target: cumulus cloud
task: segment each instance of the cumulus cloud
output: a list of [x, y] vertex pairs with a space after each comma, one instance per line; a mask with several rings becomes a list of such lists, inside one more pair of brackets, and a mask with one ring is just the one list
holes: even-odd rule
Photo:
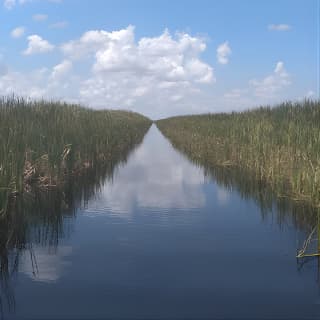
[[273, 31], [289, 31], [291, 28], [291, 26], [287, 24], [272, 24], [268, 25], [268, 30]]
[[48, 15], [44, 14], [36, 14], [32, 16], [33, 20], [38, 22], [42, 22], [48, 19]]
[[[50, 68], [46, 68], [24, 72], [14, 71], [5, 64], [4, 72], [0, 78], [0, 91], [4, 94], [14, 93], [35, 98], [63, 99], [70, 102], [81, 103], [94, 108], [130, 109], [144, 114], [155, 119], [185, 113], [195, 113], [221, 111], [226, 111], [229, 107], [233, 110], [241, 106], [247, 108], [261, 104], [275, 102], [279, 99], [291, 98], [284, 95], [292, 80], [282, 60], [275, 64], [273, 71], [266, 75], [250, 80], [244, 88], [239, 87], [223, 94], [216, 92], [214, 70], [201, 56], [206, 49], [206, 40], [198, 36], [191, 35], [187, 33], [171, 33], [167, 30], [157, 36], [145, 37], [136, 40], [134, 26], [129, 26], [124, 29], [112, 31], [100, 30], [89, 30], [76, 39], [67, 42], [59, 46], [64, 57], [58, 64]], [[48, 52], [54, 49], [54, 45], [37, 35], [28, 36], [28, 46], [22, 54], [29, 55]], [[231, 50], [227, 41], [218, 47], [225, 48], [219, 51], [222, 63], [227, 63]]]
[[25, 28], [23, 27], [18, 27], [14, 29], [11, 32], [11, 37], [15, 38], [19, 38], [24, 35], [25, 32]]
[[14, 93], [28, 97], [33, 98], [41, 98], [45, 95], [46, 91], [43, 85], [47, 79], [48, 70], [45, 68], [42, 69], [34, 70], [30, 73], [27, 74], [9, 70], [3, 75], [0, 78], [0, 90], [3, 95], [10, 95]]
[[65, 54], [72, 59], [80, 58], [92, 54], [96, 58], [92, 69], [94, 74], [103, 74], [115, 72], [124, 72], [128, 74], [134, 74], [140, 77], [146, 76], [164, 81], [187, 81], [207, 83], [214, 81], [213, 71], [212, 67], [200, 60], [199, 54], [205, 50], [206, 46], [203, 40], [186, 34], [178, 34], [175, 38], [166, 30], [163, 34], [158, 37], [150, 38], [143, 38], [136, 42], [134, 35], [134, 26], [129, 26], [128, 28], [118, 31], [109, 32], [105, 31], [88, 31], [78, 40], [69, 42], [63, 45], [62, 49]]
[[231, 49], [227, 41], [218, 46], [217, 51], [217, 59], [220, 64], [228, 64], [229, 60], [229, 56], [231, 55]]
[[256, 96], [264, 97], [276, 95], [281, 89], [291, 84], [291, 80], [290, 76], [285, 69], [283, 61], [279, 61], [276, 65], [273, 73], [269, 75], [261, 80], [254, 79], [250, 81], [250, 85], [254, 88], [254, 92]]
[[65, 75], [71, 70], [72, 66], [72, 62], [68, 60], [64, 60], [59, 64], [53, 67], [52, 73], [51, 74], [51, 78], [54, 79], [58, 79]]
[[[290, 74], [286, 71], [283, 61], [278, 61], [275, 66], [273, 72], [260, 79], [253, 79], [249, 81], [247, 87], [241, 88], [236, 88], [229, 91], [224, 94], [221, 103], [225, 105], [227, 110], [241, 110], [260, 105], [278, 103], [284, 100], [291, 99], [286, 90], [290, 85], [292, 81]], [[235, 109], [235, 102], [237, 106]]]
[[44, 53], [51, 51], [54, 49], [54, 45], [50, 44], [47, 40], [43, 39], [38, 35], [32, 35], [28, 37], [28, 45], [27, 49], [23, 51], [24, 56], [25, 55], [28, 55]]
[[95, 106], [116, 108], [123, 107], [133, 108], [137, 105], [143, 105], [151, 109], [148, 114], [152, 112], [156, 113], [165, 106], [187, 103], [191, 104], [190, 98], [199, 94], [199, 86], [215, 83], [213, 68], [201, 59], [201, 54], [206, 48], [205, 40], [199, 37], [195, 37], [185, 33], [177, 33], [173, 35], [167, 30], [157, 37], [144, 37], [138, 40], [135, 39], [135, 30], [132, 25], [124, 29], [110, 32], [103, 30], [93, 30], [85, 32], [80, 38], [63, 44], [61, 48], [67, 59], [76, 63], [86, 61], [91, 65], [91, 75], [81, 83], [79, 93], [81, 101]]

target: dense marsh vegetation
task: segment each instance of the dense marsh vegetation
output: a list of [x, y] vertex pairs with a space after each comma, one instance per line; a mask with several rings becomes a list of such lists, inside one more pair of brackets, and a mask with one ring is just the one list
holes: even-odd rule
[[63, 187], [68, 176], [81, 174], [90, 168], [95, 168], [103, 163], [111, 165], [120, 161], [136, 145], [141, 142], [144, 135], [151, 124], [150, 120], [136, 113], [123, 111], [94, 111], [79, 106], [56, 102], [32, 101], [13, 97], [9, 98], [5, 97], [0, 99], [0, 209], [1, 216], [8, 211], [10, 199], [18, 194], [31, 192], [34, 187], [44, 188]]
[[13, 97], [9, 98], [3, 97], [0, 101], [0, 264], [0, 280], [1, 287], [0, 306], [4, 298], [10, 307], [14, 309], [14, 297], [10, 282], [10, 277], [18, 271], [19, 261], [25, 250], [29, 251], [33, 264], [34, 272], [37, 272], [36, 260], [33, 254], [33, 245], [49, 246], [54, 248], [58, 245], [58, 241], [69, 233], [68, 223], [75, 215], [75, 211], [79, 206], [83, 206], [102, 186], [106, 180], [111, 179], [118, 164], [125, 163], [132, 150], [142, 142], [144, 136], [151, 124], [150, 120], [136, 113], [124, 111], [95, 111], [79, 106], [56, 102], [32, 101]]
[[295, 200], [304, 200], [316, 207], [320, 207], [320, 101], [306, 101], [299, 103], [287, 102], [272, 108], [266, 107], [244, 112], [227, 114], [211, 114], [175, 117], [157, 121], [157, 125], [162, 132], [171, 142], [175, 146], [195, 162], [202, 165], [231, 170], [237, 168], [248, 174], [253, 175], [253, 179], [267, 184], [280, 197], [289, 197]]

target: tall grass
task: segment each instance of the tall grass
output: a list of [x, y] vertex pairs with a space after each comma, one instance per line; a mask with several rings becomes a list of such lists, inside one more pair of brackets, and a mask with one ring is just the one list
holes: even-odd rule
[[284, 196], [296, 200], [304, 200], [316, 207], [320, 207], [320, 101], [305, 100], [297, 103], [287, 102], [272, 108], [268, 106], [249, 111], [228, 114], [224, 113], [174, 117], [157, 121], [157, 125], [164, 135], [168, 137], [173, 145], [185, 153], [195, 162], [209, 166], [229, 168], [238, 168], [253, 175], [257, 181], [265, 181], [280, 198]]
[[95, 111], [78, 106], [64, 103], [43, 101], [31, 101], [14, 97], [2, 97], [0, 101], [0, 214], [4, 214], [7, 210], [11, 198], [18, 193], [30, 192], [33, 187], [49, 188], [62, 186], [68, 175], [80, 174], [85, 170], [96, 166], [103, 162], [111, 163], [119, 161], [135, 144], [139, 143], [151, 124], [150, 120], [136, 113], [123, 111]]
[[33, 101], [12, 97], [2, 97], [0, 101], [0, 307], [4, 298], [10, 308], [14, 309], [14, 293], [9, 279], [18, 271], [20, 258], [27, 249], [30, 253], [34, 268], [36, 268], [36, 258], [33, 252], [33, 244], [55, 248], [60, 240], [69, 233], [70, 221], [78, 207], [85, 204], [101, 187], [106, 179], [111, 178], [116, 167], [125, 162], [131, 151], [140, 143], [151, 124], [150, 120], [136, 113], [124, 111], [95, 111], [79, 106], [56, 102], [40, 101]]

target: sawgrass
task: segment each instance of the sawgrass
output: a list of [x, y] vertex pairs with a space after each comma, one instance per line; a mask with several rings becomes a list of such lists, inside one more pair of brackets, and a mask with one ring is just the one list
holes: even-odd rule
[[12, 198], [19, 194], [31, 192], [33, 188], [62, 188], [68, 176], [81, 174], [85, 171], [105, 163], [111, 165], [126, 157], [128, 151], [141, 141], [151, 124], [150, 120], [143, 116], [132, 112], [111, 110], [107, 111], [96, 111], [79, 106], [59, 102], [41, 101], [34, 101], [13, 97], [2, 97], [0, 101], [0, 214], [5, 214]]
[[268, 184], [276, 195], [280, 197], [288, 197], [293, 200], [310, 202], [315, 207], [320, 207], [320, 101], [306, 100], [302, 102], [287, 102], [274, 107], [268, 106], [245, 112], [233, 113], [210, 114], [174, 117], [157, 121], [156, 123], [159, 128], [175, 147], [184, 153], [196, 163], [207, 166], [229, 168], [237, 168], [253, 175], [256, 181], [262, 181]]

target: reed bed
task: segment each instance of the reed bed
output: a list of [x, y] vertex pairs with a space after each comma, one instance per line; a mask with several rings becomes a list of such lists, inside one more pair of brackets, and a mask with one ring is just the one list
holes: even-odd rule
[[132, 112], [111, 110], [107, 111], [96, 111], [75, 105], [58, 102], [42, 101], [33, 101], [15, 97], [1, 97], [0, 102], [0, 217], [7, 213], [10, 200], [18, 194], [31, 192], [35, 188], [47, 189], [54, 188], [62, 188], [69, 175], [78, 175], [103, 163], [113, 164], [126, 157], [128, 151], [141, 141], [151, 124], [150, 120], [141, 115]]
[[124, 111], [94, 111], [80, 106], [57, 102], [41, 101], [32, 101], [14, 97], [2, 97], [0, 101], [0, 305], [3, 305], [2, 300], [7, 302], [9, 310], [14, 310], [14, 292], [10, 280], [18, 270], [21, 257], [25, 251], [29, 251], [32, 261], [33, 272], [37, 273], [36, 260], [33, 250], [33, 245], [40, 245], [55, 249], [60, 239], [68, 236], [72, 227], [72, 221], [78, 207], [83, 206], [101, 188], [105, 181], [111, 179], [117, 166], [126, 162], [129, 155], [142, 141], [144, 136], [151, 124], [150, 120], [136, 113]]
[[320, 207], [320, 101], [306, 100], [302, 102], [286, 102], [274, 107], [268, 106], [245, 112], [233, 113], [210, 114], [174, 117], [157, 121], [156, 123], [159, 128], [175, 147], [184, 153], [196, 163], [207, 166], [233, 169], [238, 168], [253, 175], [255, 180], [267, 183], [278, 197], [288, 197], [294, 200], [307, 202], [316, 207]]
[[[26, 253], [31, 259], [31, 265], [34, 276], [38, 273], [37, 258], [33, 249], [38, 246], [45, 247], [52, 252], [58, 248], [59, 241], [71, 234], [78, 207], [85, 207], [88, 201], [101, 189], [105, 182], [111, 180], [117, 167], [125, 163], [131, 153], [143, 140], [144, 135], [150, 126], [151, 121], [135, 113], [120, 111], [91, 111], [80, 107], [56, 103], [42, 102], [36, 103], [17, 100], [11, 105], [2, 104], [0, 126], [1, 145], [6, 154], [0, 153], [1, 175], [1, 183], [4, 187], [0, 192], [2, 211], [0, 218], [0, 305], [8, 307], [9, 311], [14, 311], [15, 303], [14, 289], [12, 282], [19, 270], [21, 259]], [[10, 142], [6, 141], [10, 136]]]

